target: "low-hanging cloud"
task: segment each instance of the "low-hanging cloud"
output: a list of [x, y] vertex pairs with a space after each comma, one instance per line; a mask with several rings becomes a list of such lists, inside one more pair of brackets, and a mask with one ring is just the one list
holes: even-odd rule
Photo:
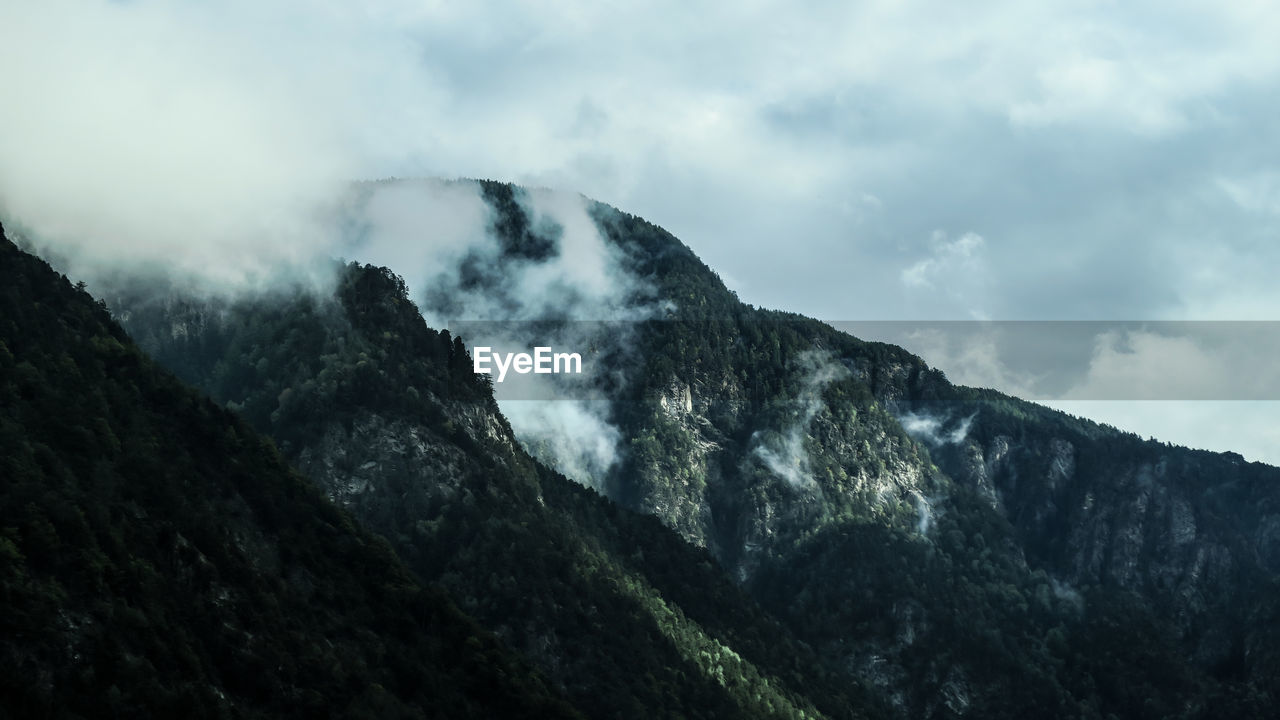
[[[349, 180], [395, 176], [490, 177], [581, 191], [657, 222], [685, 240], [748, 301], [826, 318], [1118, 318], [1273, 319], [1280, 297], [1271, 272], [1277, 261], [1274, 168], [1280, 8], [1254, 2], [996, 3], [951, 11], [913, 2], [811, 3], [802, 14], [779, 2], [705, 7], [706, 23], [671, 24], [675, 4], [533, 7], [491, 2], [223, 2], [50, 0], [0, 3], [0, 211], [6, 225], [67, 256], [81, 275], [103, 267], [147, 262], [225, 285], [243, 284], [337, 243], [323, 209]], [[904, 284], [902, 273], [935, 256], [934, 228], [982, 236], [985, 283], [966, 285], [926, 264]]]
[[953, 421], [947, 416], [940, 416], [924, 411], [915, 411], [902, 414], [898, 419], [904, 430], [913, 437], [935, 447], [959, 444], [966, 440], [973, 422], [976, 416], [976, 412]]
[[[1272, 51], [1280, 10], [1253, 2], [1099, 5], [1000, 2], [957, 15], [916, 3], [813, 3], [802, 14], [782, 3], [707, 8], [707, 23], [672, 27], [669, 6], [579, 7], [556, 12], [489, 2], [220, 2], [52, 0], [4, 4], [0, 120], [0, 193], [7, 213], [60, 242], [93, 246], [100, 261], [160, 246], [163, 261], [202, 267], [306, 248], [310, 205], [335, 180], [398, 176], [494, 177], [580, 190], [653, 219], [685, 238], [750, 301], [839, 320], [894, 297], [912, 315], [954, 317], [957, 303], [942, 293], [917, 302], [891, 269], [911, 268], [934, 227], [973, 231], [990, 242], [989, 272], [1001, 291], [980, 308], [993, 316], [1098, 316], [1110, 307], [1131, 318], [1203, 307], [1207, 297], [1229, 293], [1247, 308], [1275, 295], [1255, 259], [1271, 222], [1233, 200], [1266, 166], [1280, 62]], [[781, 237], [807, 238], [825, 262], [804, 262]], [[1185, 257], [1206, 237], [1219, 239], [1209, 257]], [[249, 236], [222, 254], [201, 244]], [[873, 219], [860, 206], [875, 197]], [[298, 246], [279, 237], [292, 227]]]
[[822, 394], [829, 383], [850, 376], [849, 369], [836, 361], [826, 351], [812, 350], [799, 355], [797, 363], [804, 375], [800, 391], [794, 400], [795, 420], [783, 428], [759, 430], [753, 433], [749, 445], [749, 457], [759, 462], [775, 476], [782, 480], [791, 488], [802, 490], [819, 489], [812, 475], [810, 459], [805, 444], [809, 425], [823, 406]]
[[546, 462], [568, 478], [603, 492], [608, 473], [618, 461], [618, 449], [621, 435], [618, 429], [603, 419], [606, 409], [596, 404], [573, 401], [553, 401], [520, 400], [501, 403], [501, 408], [524, 445], [534, 456]]
[[[235, 0], [212, 7], [153, 0], [125, 3], [54, 1], [0, 7], [0, 25], [9, 31], [0, 47], [0, 97], [0, 216], [45, 252], [60, 259], [72, 275], [88, 280], [153, 270], [214, 292], [262, 286], [335, 255], [388, 266], [407, 278], [432, 325], [460, 319], [526, 320], [544, 317], [614, 319], [626, 316], [636, 291], [612, 245], [603, 241], [581, 195], [534, 190], [518, 198], [538, 233], [556, 235], [557, 252], [545, 262], [503, 262], [493, 230], [493, 213], [474, 182], [421, 181], [355, 184], [360, 179], [410, 174], [518, 177], [559, 165], [561, 145], [522, 141], [509, 113], [465, 107], [475, 96], [454, 81], [469, 63], [458, 55], [483, 40], [469, 11], [393, 0], [352, 9], [341, 4], [288, 2], [268, 5]], [[596, 475], [613, 463], [614, 433], [594, 405], [511, 410], [520, 435], [554, 449], [568, 473]], [[495, 273], [496, 285], [466, 285], [463, 263]], [[564, 330], [555, 338], [566, 346], [587, 343]], [[455, 303], [449, 308], [428, 301], [428, 288]], [[541, 149], [535, 157], [514, 150], [519, 147]]]
[[[387, 176], [491, 177], [579, 190], [655, 220], [685, 239], [750, 301], [839, 320], [873, 307], [890, 316], [957, 317], [976, 308], [993, 317], [1151, 317], [1216, 306], [1257, 314], [1275, 295], [1257, 255], [1275, 222], [1252, 188], [1265, 173], [1280, 62], [1271, 51], [1280, 11], [1252, 3], [1097, 5], [999, 3], [956, 16], [912, 3], [816, 3], [800, 13], [781, 3], [710, 9], [706, 25], [673, 28], [662, 5], [552, 12], [480, 1], [463, 5], [386, 0], [359, 5], [287, 0], [278, 3], [51, 0], [0, 7], [0, 25], [9, 30], [0, 51], [0, 205], [33, 232], [108, 262], [133, 255], [229, 275], [303, 252], [326, 231], [311, 218], [336, 183]], [[986, 237], [990, 294], [978, 302], [903, 284], [897, 271], [922, 261], [933, 228], [949, 228]], [[777, 237], [803, 238], [825, 262], [813, 263]]]
[[916, 531], [922, 535], [927, 535], [929, 531], [934, 525], [936, 521], [936, 513], [934, 506], [936, 500], [928, 498], [918, 491], [910, 491], [909, 496], [916, 505], [917, 516]]
[[0, 23], [7, 30], [0, 51], [0, 213], [36, 245], [66, 259], [73, 273], [91, 278], [100, 271], [150, 267], [222, 288], [269, 281], [280, 268], [305, 264], [332, 251], [337, 238], [327, 210], [350, 181], [391, 167], [381, 159], [411, 155], [423, 147], [425, 135], [407, 131], [435, 103], [430, 76], [396, 18], [373, 12], [358, 14], [331, 4], [264, 4], [238, 0], [212, 5], [147, 1], [122, 3], [54, 0], [38, 3], [4, 3]]
[[423, 180], [361, 184], [344, 210], [342, 226], [348, 228], [347, 253], [388, 266], [406, 278], [413, 298], [431, 325], [452, 329], [472, 347], [485, 346], [501, 353], [528, 352], [538, 345], [585, 356], [583, 375], [511, 375], [495, 386], [495, 396], [517, 435], [531, 453], [573, 479], [600, 490], [618, 460], [620, 432], [610, 421], [606, 389], [616, 392], [626, 383], [636, 322], [652, 316], [660, 310], [651, 287], [631, 270], [631, 259], [624, 249], [606, 238], [583, 195], [542, 189], [511, 189], [510, 204], [500, 210], [505, 200], [489, 196], [480, 182]]

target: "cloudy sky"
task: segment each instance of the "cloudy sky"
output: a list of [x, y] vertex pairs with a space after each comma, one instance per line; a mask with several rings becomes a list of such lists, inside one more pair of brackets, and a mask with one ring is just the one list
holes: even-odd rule
[[[1280, 50], [1280, 6], [1262, 2], [987, 2], [976, 8], [941, 2], [734, 2], [694, 11], [685, 3], [316, 2], [47, 2], [0, 2], [0, 215], [101, 261], [136, 256], [232, 274], [307, 253], [320, 233], [312, 209], [350, 179], [396, 176], [488, 177], [579, 191], [661, 224], [689, 244], [745, 301], [833, 320], [1280, 320], [1280, 242]], [[1280, 462], [1280, 414], [1270, 402], [1118, 403], [1073, 408], [1148, 434]], [[930, 357], [958, 379], [976, 381], [944, 354]], [[1160, 344], [1131, 343], [1129, 355]]]

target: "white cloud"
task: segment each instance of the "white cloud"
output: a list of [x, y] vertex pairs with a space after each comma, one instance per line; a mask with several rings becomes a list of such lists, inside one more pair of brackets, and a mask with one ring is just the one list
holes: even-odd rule
[[1249, 174], [1243, 177], [1220, 177], [1215, 180], [1217, 187], [1242, 209], [1248, 212], [1280, 215], [1280, 172], [1269, 169]]
[[805, 445], [809, 425], [823, 406], [822, 393], [829, 384], [849, 376], [849, 369], [834, 361], [830, 354], [822, 351], [808, 351], [797, 358], [797, 365], [803, 374], [801, 390], [793, 400], [792, 421], [784, 427], [758, 430], [751, 435], [747, 459], [757, 461], [793, 489], [822, 492], [812, 475], [810, 461]]
[[[349, 228], [349, 243], [343, 250], [363, 261], [384, 264], [405, 277], [411, 294], [430, 325], [450, 328], [472, 347], [487, 346], [501, 353], [528, 352], [537, 345], [585, 355], [583, 375], [514, 375], [495, 385], [495, 397], [518, 437], [537, 456], [576, 481], [601, 489], [617, 457], [618, 429], [610, 422], [600, 383], [624, 383], [627, 364], [635, 350], [631, 339], [636, 321], [658, 311], [650, 287], [630, 272], [622, 248], [606, 242], [580, 194], [537, 189], [515, 191], [513, 198], [527, 217], [529, 231], [539, 239], [513, 253], [490, 230], [498, 218], [477, 181], [424, 181], [362, 184], [343, 210], [343, 225]], [[610, 356], [609, 365], [595, 362], [601, 353]]]
[[915, 288], [935, 288], [939, 284], [960, 280], [982, 271], [981, 252], [985, 244], [984, 239], [975, 233], [966, 233], [953, 240], [948, 240], [942, 231], [935, 231], [932, 238], [934, 245], [932, 255], [915, 263], [901, 272], [901, 277], [904, 285]]
[[616, 461], [621, 432], [601, 418], [602, 408], [578, 400], [546, 401], [517, 400], [503, 402], [501, 408], [531, 453], [571, 479], [603, 492], [605, 477]]
[[986, 262], [984, 258], [985, 240], [977, 233], [969, 232], [950, 240], [944, 232], [936, 230], [932, 233], [930, 254], [902, 270], [900, 274], [901, 283], [909, 291], [918, 295], [922, 293], [942, 298], [947, 302], [965, 307], [969, 316], [975, 318], [985, 318], [987, 314], [982, 308], [988, 282]]
[[1014, 102], [1009, 111], [1011, 121], [1016, 125], [1040, 126], [1065, 123], [1109, 122], [1140, 135], [1162, 135], [1184, 129], [1187, 121], [1169, 95], [1170, 89], [1177, 86], [1177, 78], [1147, 71], [1109, 59], [1096, 57], [1077, 57], [1054, 64], [1040, 71], [1037, 78], [1041, 96], [1034, 100]]
[[[257, 3], [235, 0], [213, 6], [152, 0], [124, 3], [52, 0], [0, 8], [6, 73], [0, 80], [0, 197], [9, 216], [100, 257], [118, 255], [122, 246], [168, 257], [180, 246], [194, 268], [304, 252], [318, 233], [309, 209], [337, 182], [392, 174], [496, 177], [585, 192], [666, 225], [750, 294], [746, 299], [834, 319], [858, 316], [872, 298], [899, 297], [884, 266], [902, 262], [894, 243], [933, 227], [978, 227], [1010, 250], [991, 264], [997, 280], [1015, 268], [1031, 279], [1061, 267], [1074, 277], [1096, 277], [1102, 247], [1135, 245], [1134, 221], [1167, 245], [1197, 241], [1167, 208], [1135, 206], [1148, 196], [1172, 199], [1186, 188], [1179, 175], [1153, 166], [1139, 179], [1105, 169], [1173, 157], [1202, 179], [1253, 173], [1260, 153], [1203, 150], [1206, 131], [1266, 148], [1274, 114], [1252, 100], [1273, 95], [1280, 59], [1271, 49], [1280, 28], [1280, 10], [1258, 3], [1012, 3], [949, 9], [918, 2], [810, 3], [802, 10], [777, 1], [703, 8], [702, 23], [672, 22], [688, 9], [673, 3], [602, 6], [564, 2], [536, 9], [489, 2]], [[997, 317], [1012, 309], [1067, 308], [1039, 282], [1026, 289], [1013, 282], [986, 310]], [[1161, 143], [1109, 154], [1104, 139], [1130, 143], [1135, 132]], [[953, 298], [909, 303], [910, 312], [943, 316]], [[1167, 294], [1147, 293], [1148, 302], [1176, 303], [1176, 278], [1169, 278]], [[1117, 201], [1132, 207], [1133, 222], [1113, 216]], [[849, 214], [849, 196], [876, 200]], [[1065, 224], [1054, 208], [1071, 208]]]
[[354, 197], [343, 209], [354, 226], [348, 232], [343, 254], [361, 262], [390, 267], [404, 276], [414, 297], [421, 293], [430, 277], [445, 267], [453, 268], [471, 251], [497, 254], [496, 244], [488, 232], [492, 213], [474, 182], [422, 181], [363, 185], [353, 193]]
[[909, 412], [898, 418], [904, 430], [913, 437], [933, 446], [962, 443], [967, 437], [976, 413], [952, 422], [950, 417], [941, 417], [925, 412]]
[[[418, 66], [411, 48], [364, 16], [349, 30], [342, 25], [352, 18], [334, 6], [317, 5], [302, 15], [238, 1], [221, 6], [154, 2], [117, 3], [53, 0], [40, 3], [6, 3], [0, 10], [0, 25], [7, 30], [0, 48], [0, 165], [0, 208], [39, 237], [91, 266], [146, 260], [235, 282], [275, 264], [307, 259], [332, 238], [318, 212], [350, 180], [362, 174], [369, 156], [408, 139], [403, 127], [393, 136], [372, 136], [388, 106], [373, 95], [399, 88], [411, 107], [432, 103], [425, 72], [395, 72], [395, 68]], [[397, 106], [392, 122], [404, 123], [412, 115]], [[415, 150], [408, 142], [394, 152]]]

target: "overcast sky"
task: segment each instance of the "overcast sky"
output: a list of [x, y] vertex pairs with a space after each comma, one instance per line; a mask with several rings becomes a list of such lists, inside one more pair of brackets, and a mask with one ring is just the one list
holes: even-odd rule
[[[829, 2], [735, 2], [693, 11], [687, 3], [298, 2], [5, 2], [0, 13], [0, 214], [99, 259], [140, 255], [228, 273], [305, 254], [321, 233], [309, 209], [350, 179], [396, 176], [488, 177], [579, 191], [660, 224], [689, 244], [746, 301], [835, 321], [877, 319], [1280, 320], [1280, 123], [1280, 6], [1265, 2]], [[1139, 432], [1279, 462], [1280, 415], [1271, 404], [1201, 403], [1090, 410]]]

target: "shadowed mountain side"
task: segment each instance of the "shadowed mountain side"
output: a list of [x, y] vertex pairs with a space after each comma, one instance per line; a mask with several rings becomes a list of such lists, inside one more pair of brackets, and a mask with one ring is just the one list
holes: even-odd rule
[[860, 684], [823, 662], [736, 586], [705, 551], [691, 546], [654, 518], [633, 513], [534, 461], [525, 453], [493, 401], [487, 379], [475, 376], [465, 349], [457, 339], [427, 327], [396, 276], [385, 269], [353, 264], [343, 269], [334, 297], [317, 297], [304, 290], [233, 301], [191, 300], [143, 289], [111, 298], [127, 327], [157, 358], [279, 440], [284, 455], [371, 529], [382, 534], [417, 575], [444, 588], [461, 607], [535, 662], [585, 712], [592, 717], [860, 717], [884, 712]]
[[422, 588], [381, 539], [362, 530], [281, 459], [273, 446], [234, 415], [183, 385], [148, 359], [91, 297], [0, 236], [0, 569], [0, 658], [6, 670], [0, 684], [0, 714], [15, 717], [580, 717], [539, 674], [461, 612], [441, 592]]

